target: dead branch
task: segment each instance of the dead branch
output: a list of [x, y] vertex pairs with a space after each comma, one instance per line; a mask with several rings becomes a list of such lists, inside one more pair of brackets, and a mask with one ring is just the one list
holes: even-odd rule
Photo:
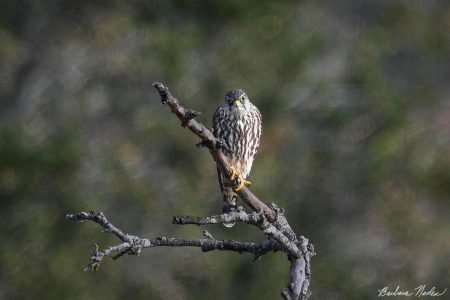
[[[267, 221], [264, 214], [253, 212], [249, 214], [241, 209], [232, 212], [214, 216], [204, 217], [182, 216], [175, 216], [173, 219], [173, 223], [182, 225], [191, 224], [199, 225], [214, 224], [219, 224], [237, 222], [254, 225], [261, 229], [267, 236], [278, 241], [280, 244], [284, 252], [295, 258], [300, 258], [303, 254], [296, 244], [297, 238], [294, 233], [293, 242], [282, 232], [291, 232], [289, 225], [286, 221], [283, 226], [279, 225], [278, 228], [273, 224]], [[285, 219], [281, 212], [279, 211], [277, 221], [281, 219]]]
[[122, 243], [114, 246], [109, 246], [103, 250], [99, 250], [97, 243], [91, 253], [91, 262], [82, 270], [87, 271], [97, 270], [104, 258], [109, 256], [114, 260], [126, 254], [131, 255], [139, 255], [144, 248], [159, 247], [199, 247], [203, 252], [207, 252], [215, 250], [230, 251], [241, 253], [254, 253], [255, 259], [260, 257], [270, 251], [278, 251], [283, 250], [275, 240], [267, 240], [260, 243], [247, 242], [243, 242], [232, 240], [215, 240], [205, 229], [204, 234], [207, 238], [205, 239], [190, 239], [167, 237], [161, 236], [153, 239], [141, 238], [133, 235], [125, 234], [111, 223], [107, 219], [102, 212], [90, 211], [92, 212], [82, 212], [75, 214], [67, 214], [66, 219], [73, 221], [78, 221], [83, 222], [87, 220], [98, 224], [104, 228], [104, 232], [114, 234]]
[[[139, 255], [142, 249], [161, 246], [178, 247], [198, 247], [204, 252], [215, 250], [221, 250], [234, 251], [240, 253], [245, 252], [254, 254], [254, 260], [271, 251], [283, 251], [291, 263], [288, 286], [280, 293], [284, 299], [303, 300], [309, 296], [309, 285], [311, 276], [310, 263], [310, 258], [315, 255], [313, 245], [303, 236], [298, 237], [292, 229], [287, 220], [282, 209], [272, 203], [266, 204], [253, 194], [245, 185], [238, 193], [241, 199], [254, 211], [247, 214], [241, 206], [232, 212], [208, 217], [178, 216], [173, 217], [173, 223], [181, 225], [192, 224], [200, 225], [211, 224], [220, 224], [238, 222], [255, 226], [265, 234], [266, 240], [260, 243], [244, 242], [229, 240], [217, 240], [204, 229], [203, 234], [206, 238], [200, 239], [190, 239], [167, 237], [159, 237], [152, 239], [141, 238], [125, 233], [108, 221], [102, 213], [93, 211], [67, 215], [66, 219], [82, 222], [86, 220], [96, 223], [103, 227], [105, 232], [115, 235], [122, 242], [117, 245], [107, 247], [101, 251], [96, 244], [91, 253], [91, 261], [84, 271], [97, 270], [100, 264], [105, 257], [116, 259], [126, 254], [131, 255]], [[157, 90], [161, 98], [161, 102], [168, 105], [173, 113], [180, 119], [182, 126], [188, 128], [200, 138], [201, 142], [196, 145], [200, 147], [207, 147], [217, 165], [226, 176], [231, 177], [232, 171], [221, 149], [223, 143], [215, 138], [211, 131], [194, 118], [201, 113], [183, 107], [176, 98], [172, 96], [167, 87], [156, 81], [153, 85]]]
[[[179, 101], [175, 98], [163, 84], [156, 82], [153, 85], [158, 91], [160, 95], [162, 103], [168, 105], [173, 113], [180, 119], [182, 126], [188, 128], [202, 140], [201, 145], [208, 147], [209, 150], [213, 158], [224, 175], [229, 178], [232, 176], [232, 171], [224, 155], [221, 150], [220, 143], [214, 136], [212, 132], [202, 124], [194, 119], [195, 115], [192, 109], [187, 109], [180, 105]], [[269, 221], [274, 221], [276, 218], [276, 211], [270, 208], [250, 191], [247, 187], [243, 187], [238, 193], [242, 200], [250, 206], [254, 211], [263, 211]]]
[[[291, 269], [289, 282], [287, 287], [283, 290], [282, 295], [284, 299], [305, 299], [309, 296], [310, 268], [310, 257], [315, 255], [313, 247], [304, 237], [297, 238], [296, 234], [291, 228], [281, 209], [274, 204], [267, 205], [252, 193], [247, 187], [243, 187], [238, 193], [241, 199], [256, 212], [262, 212], [262, 214], [252, 214], [248, 215], [241, 210], [210, 219], [187, 217], [175, 217], [173, 221], [177, 224], [188, 224], [182, 221], [190, 220], [195, 222], [190, 224], [197, 224], [208, 221], [224, 223], [234, 222], [232, 221], [242, 222], [254, 225], [258, 227], [269, 237], [277, 241], [281, 246], [291, 261]], [[219, 168], [225, 176], [231, 177], [232, 171], [226, 159], [221, 150], [221, 141], [216, 139], [210, 130], [202, 124], [194, 119], [192, 112], [194, 110], [184, 108], [179, 102], [162, 83], [156, 82], [152, 85], [157, 89], [162, 103], [168, 105], [173, 113], [181, 120], [182, 126], [189, 129], [198, 136], [202, 141], [196, 145], [207, 146], [213, 158]]]

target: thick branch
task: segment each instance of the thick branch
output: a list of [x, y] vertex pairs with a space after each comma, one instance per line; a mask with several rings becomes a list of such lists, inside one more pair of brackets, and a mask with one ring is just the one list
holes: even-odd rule
[[[234, 211], [230, 213], [209, 217], [198, 217], [184, 216], [174, 217], [173, 223], [178, 224], [195, 224], [199, 225], [224, 223], [241, 222], [254, 225], [258, 227], [270, 238], [276, 240], [287, 255], [291, 262], [291, 268], [289, 282], [287, 286], [282, 293], [283, 298], [288, 299], [306, 299], [308, 296], [308, 291], [310, 279], [310, 257], [315, 255], [313, 247], [308, 240], [303, 237], [298, 238], [292, 229], [284, 216], [283, 211], [274, 204], [267, 205], [256, 197], [248, 188], [244, 187], [237, 193], [255, 212], [247, 214], [242, 210]], [[152, 85], [158, 90], [163, 104], [168, 104], [172, 111], [181, 121], [183, 126], [188, 128], [203, 140], [198, 145], [207, 147], [219, 168], [226, 176], [231, 177], [232, 172], [226, 159], [221, 150], [221, 140], [216, 140], [211, 131], [202, 124], [194, 119], [196, 115], [192, 110], [184, 108], [175, 97], [172, 96], [167, 87], [160, 83], [156, 82]]]
[[281, 294], [285, 300], [297, 299], [301, 296], [302, 288], [306, 278], [305, 273], [305, 260], [302, 256], [302, 258], [294, 260], [291, 264], [290, 277], [288, 286], [283, 290]]
[[[232, 176], [232, 171], [228, 162], [221, 150], [217, 140], [211, 131], [202, 124], [193, 118], [199, 113], [193, 113], [193, 110], [184, 108], [175, 97], [172, 96], [168, 88], [161, 83], [155, 82], [153, 85], [158, 91], [160, 95], [162, 103], [168, 105], [173, 113], [181, 120], [183, 126], [188, 128], [202, 140], [202, 144], [208, 148], [212, 156], [222, 173], [229, 178]], [[275, 221], [277, 216], [276, 211], [271, 208], [252, 193], [245, 185], [242, 189], [237, 192], [244, 202], [246, 202], [254, 211], [263, 211], [267, 219], [271, 222]]]
[[310, 294], [309, 290], [309, 286], [311, 278], [310, 260], [311, 256], [315, 255], [313, 246], [305, 237], [300, 237], [300, 248], [302, 248], [304, 254], [301, 258], [291, 259], [291, 267], [289, 275], [289, 280], [288, 284], [281, 294], [284, 300], [307, 299]]
[[273, 224], [266, 221], [264, 215], [259, 213], [254, 212], [247, 214], [242, 210], [214, 216], [204, 217], [180, 216], [176, 216], [172, 219], [174, 224], [194, 224], [198, 225], [215, 224], [220, 224], [230, 222], [240, 222], [257, 226], [268, 236], [276, 240], [282, 248], [288, 255], [291, 261], [291, 267], [288, 286], [282, 292], [283, 298], [287, 300], [296, 299], [306, 299], [310, 293], [308, 291], [310, 279], [310, 257], [314, 255], [314, 249], [307, 239], [303, 237], [297, 238], [295, 234], [290, 227], [282, 212], [278, 210], [278, 216], [277, 221]]
[[306, 299], [309, 295], [309, 285], [311, 276], [310, 267], [310, 257], [315, 255], [313, 245], [303, 236], [297, 237], [289, 225], [282, 211], [277, 208], [274, 204], [270, 205], [277, 210], [277, 221], [273, 223], [268, 222], [263, 214], [254, 212], [248, 214], [242, 210], [235, 211], [228, 213], [214, 216], [204, 217], [180, 216], [176, 216], [172, 219], [174, 224], [193, 224], [198, 225], [215, 224], [219, 224], [231, 222], [240, 222], [257, 226], [268, 236], [277, 241], [282, 249], [288, 256], [291, 262], [291, 266], [288, 285], [281, 293], [282, 297], [287, 300], [302, 299]]

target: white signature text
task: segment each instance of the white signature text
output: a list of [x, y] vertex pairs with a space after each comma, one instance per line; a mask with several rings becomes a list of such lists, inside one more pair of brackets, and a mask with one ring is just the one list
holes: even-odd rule
[[402, 289], [399, 285], [394, 289], [396, 290], [390, 290], [388, 286], [384, 287], [383, 288], [378, 290], [378, 297], [393, 296], [411, 296], [422, 297], [426, 296], [437, 297], [444, 295], [447, 290], [447, 287], [443, 290], [439, 290], [438, 291], [436, 287], [427, 288], [426, 285], [422, 285], [418, 286], [413, 290], [408, 290]]

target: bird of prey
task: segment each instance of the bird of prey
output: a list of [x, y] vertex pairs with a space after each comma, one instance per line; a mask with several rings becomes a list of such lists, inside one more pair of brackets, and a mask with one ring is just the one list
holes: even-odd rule
[[[226, 92], [225, 101], [216, 111], [213, 117], [212, 127], [214, 136], [223, 144], [222, 150], [228, 161], [233, 171], [232, 178], [226, 178], [218, 168], [218, 178], [224, 201], [223, 212], [230, 212], [232, 208], [237, 208], [237, 192], [245, 185], [250, 185], [249, 181], [245, 180], [249, 174], [253, 163], [254, 157], [257, 152], [260, 143], [262, 119], [258, 108], [251, 103], [249, 98], [245, 92], [241, 89], [237, 89]], [[239, 178], [238, 185], [233, 184], [235, 178]], [[223, 224], [228, 227], [232, 227], [235, 223]]]

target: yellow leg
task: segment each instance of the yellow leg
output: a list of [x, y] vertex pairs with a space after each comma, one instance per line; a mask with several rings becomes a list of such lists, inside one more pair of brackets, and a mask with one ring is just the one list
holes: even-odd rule
[[236, 170], [233, 166], [231, 166], [232, 174], [230, 180], [233, 181], [236, 177], [239, 178], [239, 184], [233, 187], [234, 188], [236, 192], [240, 190], [241, 190], [244, 185], [250, 185], [251, 183], [251, 182], [244, 179]]
[[232, 174], [230, 178], [231, 182], [232, 181], [237, 177], [239, 176], [239, 175], [236, 170], [233, 166], [230, 166], [231, 170], [232, 170]]

